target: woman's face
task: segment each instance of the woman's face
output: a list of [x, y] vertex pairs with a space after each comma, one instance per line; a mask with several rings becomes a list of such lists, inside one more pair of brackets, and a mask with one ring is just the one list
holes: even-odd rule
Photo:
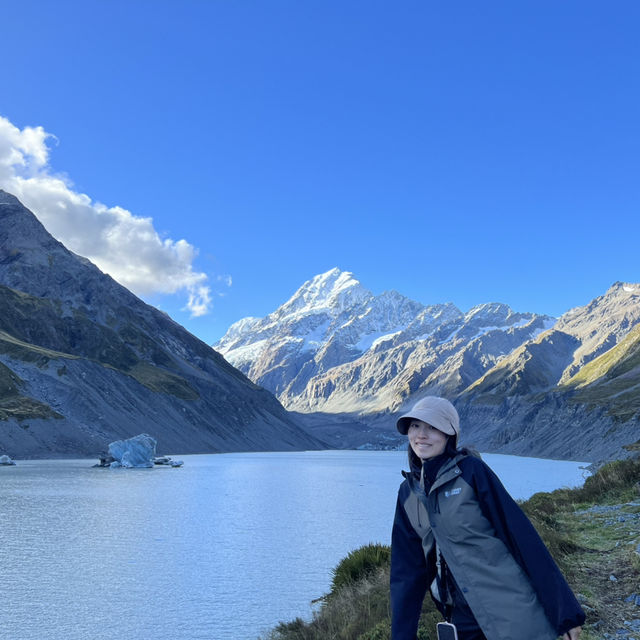
[[444, 451], [448, 437], [447, 435], [425, 422], [416, 419], [412, 419], [408, 431], [408, 436], [410, 445], [415, 454], [420, 458], [424, 460], [440, 455]]

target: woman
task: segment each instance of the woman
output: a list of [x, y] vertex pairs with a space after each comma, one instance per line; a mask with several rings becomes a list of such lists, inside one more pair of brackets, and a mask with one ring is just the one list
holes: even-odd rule
[[397, 429], [408, 437], [410, 470], [399, 490], [392, 536], [391, 591], [393, 640], [415, 640], [422, 603], [428, 587], [442, 614], [457, 627], [459, 640], [555, 640], [559, 635], [565, 640], [578, 640], [585, 615], [554, 561], [529, 520], [504, 488], [497, 477], [482, 460], [465, 449], [457, 449], [459, 418], [454, 406], [444, 398], [426, 397], [416, 403], [411, 411], [397, 420]]

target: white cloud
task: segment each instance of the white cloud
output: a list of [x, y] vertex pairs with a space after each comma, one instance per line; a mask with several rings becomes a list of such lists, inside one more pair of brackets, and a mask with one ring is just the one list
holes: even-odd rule
[[[208, 275], [193, 270], [193, 264], [198, 250], [185, 240], [162, 239], [154, 228], [152, 219], [136, 216], [126, 209], [117, 206], [109, 207], [91, 200], [89, 196], [74, 191], [68, 178], [53, 172], [49, 164], [49, 141], [56, 138], [40, 127], [26, 127], [22, 130], [0, 115], [0, 187], [18, 197], [39, 219], [51, 234], [72, 251], [87, 258], [137, 295], [186, 293], [188, 300], [185, 308], [194, 316], [204, 315], [210, 310], [212, 302], [211, 290], [207, 283]], [[231, 281], [229, 277], [225, 282], [230, 287]]]
[[189, 299], [186, 306], [191, 312], [193, 317], [196, 317], [204, 315], [208, 312], [211, 304], [211, 296], [209, 287], [201, 286], [192, 289], [189, 294]]

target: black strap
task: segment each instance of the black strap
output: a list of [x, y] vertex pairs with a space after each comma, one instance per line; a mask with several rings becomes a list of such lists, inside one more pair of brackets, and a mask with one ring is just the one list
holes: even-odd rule
[[451, 619], [453, 607], [451, 603], [453, 602], [453, 594], [449, 598], [449, 570], [441, 551], [439, 551], [440, 570], [438, 574], [438, 588], [443, 608], [445, 620], [451, 623]]

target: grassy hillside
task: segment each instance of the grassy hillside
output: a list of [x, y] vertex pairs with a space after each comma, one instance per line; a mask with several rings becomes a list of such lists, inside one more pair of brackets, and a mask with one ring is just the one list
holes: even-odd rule
[[[587, 480], [581, 489], [558, 489], [551, 493], [537, 493], [521, 505], [534, 524], [567, 578], [587, 614], [587, 621], [580, 640], [600, 640], [608, 637], [625, 638], [640, 637], [634, 626], [640, 629], [640, 607], [629, 596], [640, 595], [640, 460], [622, 460], [607, 464]], [[369, 545], [351, 553], [335, 568], [331, 592], [323, 598], [311, 621], [307, 622], [301, 619], [281, 623], [268, 635], [266, 640], [388, 640], [390, 636], [389, 597], [389, 548], [381, 545]], [[435, 623], [442, 619], [427, 596], [423, 609], [418, 636], [419, 640], [435, 640]]]
[[562, 387], [576, 390], [571, 401], [594, 405], [604, 405], [610, 414], [624, 421], [628, 420], [640, 412], [640, 325], [637, 325], [620, 343], [584, 366]]

